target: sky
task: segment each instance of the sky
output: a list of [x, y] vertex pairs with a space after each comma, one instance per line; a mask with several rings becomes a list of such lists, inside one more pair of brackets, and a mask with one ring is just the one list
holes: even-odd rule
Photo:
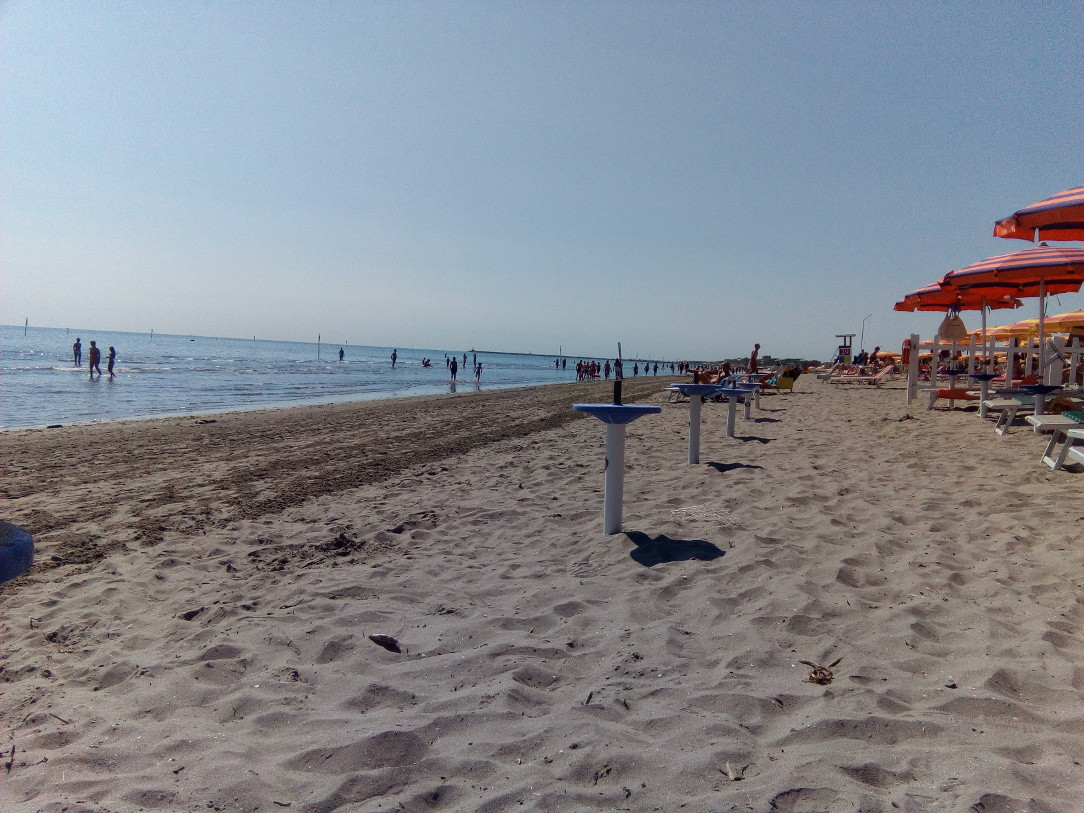
[[[993, 223], [1014, 210], [1084, 182], [1084, 3], [1072, 2], [450, 2], [7, 2], [0, 3], [0, 324], [313, 341], [344, 344], [613, 356], [620, 341], [627, 357], [714, 359], [743, 356], [759, 341], [764, 355], [828, 358], [841, 332], [892, 350], [911, 332], [931, 336], [942, 315], [893, 312], [901, 296], [967, 264], [1028, 245], [992, 237]], [[1035, 299], [1017, 311], [993, 313], [991, 325], [1038, 315]], [[1084, 308], [1084, 294], [1052, 301], [1050, 312]]]

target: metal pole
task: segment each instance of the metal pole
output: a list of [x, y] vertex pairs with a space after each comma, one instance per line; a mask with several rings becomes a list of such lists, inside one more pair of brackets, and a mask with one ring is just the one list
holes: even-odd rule
[[872, 313], [865, 317], [862, 321], [860, 341], [860, 353], [864, 351], [864, 337], [865, 325], [868, 320], [872, 317]]

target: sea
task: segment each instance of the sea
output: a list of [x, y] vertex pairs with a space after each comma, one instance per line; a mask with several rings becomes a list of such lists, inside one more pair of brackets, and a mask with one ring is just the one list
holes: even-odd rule
[[[398, 348], [394, 370], [391, 361], [392, 347], [342, 345], [344, 360], [339, 360], [340, 344], [315, 343], [13, 326], [0, 326], [0, 430], [137, 418], [201, 414], [252, 409], [542, 385], [575, 381], [575, 358], [567, 358], [567, 367], [556, 366], [557, 356], [442, 349]], [[116, 347], [115, 377], [88, 375], [88, 354], [91, 339], [102, 349], [101, 370], [105, 371], [109, 346]], [[444, 359], [455, 355], [460, 363], [457, 382], [453, 383]], [[82, 366], [74, 366], [72, 346], [78, 336], [82, 344]], [[474, 355], [483, 367], [480, 382], [474, 382]], [[431, 359], [431, 367], [423, 366], [423, 359]]]

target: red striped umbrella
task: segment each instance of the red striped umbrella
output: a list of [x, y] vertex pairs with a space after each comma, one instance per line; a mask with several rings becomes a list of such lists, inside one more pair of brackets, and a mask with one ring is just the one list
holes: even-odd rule
[[1022, 209], [995, 224], [994, 236], [1032, 241], [1038, 240], [1075, 241], [1084, 240], [1084, 185], [1066, 191]]
[[1043, 244], [1016, 252], [996, 256], [947, 274], [939, 283], [944, 287], [949, 288], [985, 290], [989, 295], [1008, 295], [1018, 297], [1038, 296], [1040, 300], [1039, 318], [1040, 370], [1045, 370], [1045, 299], [1047, 294], [1079, 291], [1084, 281], [1084, 249], [1052, 247]]
[[895, 304], [894, 310], [907, 312], [922, 311], [952, 311], [1017, 308], [1023, 304], [1020, 300], [1006, 294], [989, 293], [980, 288], [968, 289], [945, 287], [937, 282], [907, 294], [903, 299]]
[[912, 312], [917, 310], [926, 311], [943, 311], [958, 312], [964, 310], [981, 310], [982, 327], [981, 336], [984, 354], [988, 359], [986, 327], [986, 310], [1014, 308], [1020, 307], [1023, 303], [1012, 296], [995, 292], [989, 292], [981, 288], [957, 288], [945, 287], [940, 282], [924, 287], [908, 294], [894, 306], [894, 310]]

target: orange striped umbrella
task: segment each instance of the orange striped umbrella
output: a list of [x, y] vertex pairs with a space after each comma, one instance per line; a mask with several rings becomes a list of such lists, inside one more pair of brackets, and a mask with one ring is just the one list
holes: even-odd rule
[[957, 311], [968, 310], [1018, 308], [1023, 302], [1007, 294], [989, 293], [980, 288], [969, 289], [947, 288], [938, 283], [934, 283], [907, 294], [903, 299], [894, 305], [894, 310], [910, 312], [919, 311]]
[[1038, 323], [1040, 370], [1045, 370], [1045, 300], [1047, 295], [1079, 291], [1084, 282], [1084, 249], [1055, 247], [1041, 243], [1028, 249], [996, 256], [949, 273], [939, 282], [944, 287], [985, 289], [988, 293], [1007, 294], [1014, 296], [1038, 296], [1040, 301]]
[[1020, 210], [995, 224], [994, 236], [1027, 240], [1084, 241], [1084, 186], [1070, 189]]

